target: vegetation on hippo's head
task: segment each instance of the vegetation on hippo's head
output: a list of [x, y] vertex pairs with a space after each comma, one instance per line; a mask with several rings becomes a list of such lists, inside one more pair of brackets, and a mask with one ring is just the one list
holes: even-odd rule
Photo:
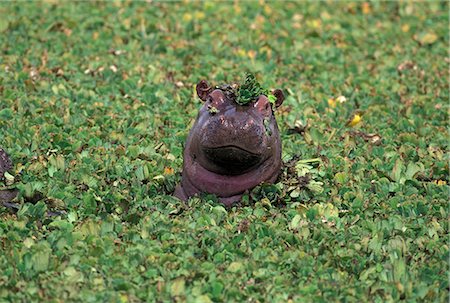
[[248, 72], [245, 77], [244, 83], [240, 85], [237, 91], [237, 95], [236, 102], [240, 105], [246, 105], [255, 100], [261, 95], [266, 95], [271, 103], [271, 104], [275, 104], [276, 98], [273, 94], [270, 93], [268, 89], [262, 88], [260, 84], [256, 79], [254, 75]]

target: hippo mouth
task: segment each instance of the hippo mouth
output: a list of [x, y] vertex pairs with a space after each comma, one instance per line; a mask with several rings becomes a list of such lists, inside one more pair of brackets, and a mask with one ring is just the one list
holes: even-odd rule
[[212, 170], [218, 173], [232, 175], [236, 175], [241, 174], [246, 172], [261, 162], [262, 158], [262, 155], [256, 154], [237, 146], [231, 145], [227, 146], [218, 147], [210, 148], [204, 148], [202, 149], [207, 160], [212, 164]]

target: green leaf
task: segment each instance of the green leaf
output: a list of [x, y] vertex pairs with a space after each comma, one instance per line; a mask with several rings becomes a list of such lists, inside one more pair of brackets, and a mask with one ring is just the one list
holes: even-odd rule
[[[256, 78], [253, 74], [247, 73], [245, 77], [244, 83], [240, 85], [237, 91], [237, 95], [236, 102], [241, 105], [245, 105], [256, 100], [260, 95], [264, 95], [269, 96], [268, 90], [262, 88]], [[276, 97], [275, 100], [276, 102]]]
[[50, 256], [51, 250], [49, 246], [46, 242], [39, 242], [41, 243], [37, 244], [35, 248], [36, 250], [33, 254], [32, 259], [33, 269], [37, 272], [43, 272], [47, 270], [49, 266]]
[[201, 295], [197, 297], [196, 297], [194, 301], [196, 303], [210, 303], [214, 302], [208, 297], [210, 296], [205, 295]]
[[340, 184], [344, 184], [348, 181], [348, 177], [347, 173], [343, 172], [339, 172], [335, 174], [334, 179], [336, 183]]
[[317, 194], [322, 193], [324, 189], [323, 188], [323, 182], [312, 180], [311, 180], [307, 186], [307, 188], [311, 190], [313, 192]]
[[392, 170], [391, 174], [391, 178], [395, 181], [399, 183], [404, 183], [404, 179], [402, 182], [402, 178], [404, 170], [404, 165], [402, 160], [401, 159], [397, 159]]
[[296, 215], [295, 215], [291, 222], [291, 228], [294, 229], [298, 228], [300, 226], [300, 222], [302, 218], [302, 216], [298, 214]]
[[5, 108], [1, 110], [0, 111], [0, 119], [3, 120], [9, 120], [13, 118], [13, 111], [9, 108]]
[[244, 267], [242, 263], [240, 262], [232, 262], [228, 267], [227, 271], [234, 273], [240, 272]]
[[276, 103], [277, 99], [275, 96], [275, 95], [272, 94], [268, 94], [268, 98], [269, 102], [273, 105]]
[[182, 278], [178, 278], [172, 282], [171, 289], [170, 287], [172, 296], [179, 296], [184, 294], [185, 292], [185, 280]]
[[429, 32], [422, 32], [416, 35], [415, 36], [416, 41], [423, 45], [428, 44], [430, 44], [429, 45], [434, 43], [438, 40], [439, 36], [436, 33], [432, 31], [427, 31]]
[[423, 172], [424, 168], [423, 164], [410, 162], [411, 163], [408, 163], [405, 174], [406, 179], [410, 180], [414, 179], [418, 172]]
[[15, 179], [14, 176], [12, 176], [7, 170], [5, 173], [4, 171], [4, 176], [6, 180], [9, 184], [12, 184], [13, 183]]
[[5, 18], [0, 18], [0, 33], [2, 33], [6, 31], [7, 31], [8, 27], [9, 27], [9, 23], [7, 19]]
[[222, 294], [224, 287], [224, 286], [221, 282], [215, 281], [211, 283], [211, 292], [212, 296], [217, 298], [218, 297]]

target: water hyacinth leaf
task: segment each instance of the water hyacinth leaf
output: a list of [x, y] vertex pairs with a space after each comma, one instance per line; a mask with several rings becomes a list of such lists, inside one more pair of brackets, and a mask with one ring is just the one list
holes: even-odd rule
[[3, 120], [9, 120], [13, 118], [13, 111], [11, 109], [7, 108], [0, 110], [0, 119]]
[[183, 278], [179, 278], [174, 281], [173, 281], [170, 290], [171, 288], [171, 292], [172, 296], [179, 296], [184, 294], [185, 292], [185, 281]]
[[212, 296], [216, 298], [220, 296], [223, 291], [224, 287], [224, 286], [221, 282], [217, 281], [213, 281], [211, 285], [211, 292]]
[[0, 33], [4, 32], [8, 29], [9, 25], [9, 21], [7, 19], [3, 18], [1, 19], [0, 20]]
[[334, 179], [336, 183], [341, 184], [345, 184], [347, 182], [348, 178], [348, 174], [344, 172], [339, 172], [335, 174]]
[[436, 33], [432, 31], [427, 31], [429, 32], [422, 32], [416, 35], [414, 35], [414, 39], [423, 45], [430, 45], [436, 42], [439, 38], [439, 37]]
[[302, 216], [298, 214], [296, 215], [295, 215], [291, 222], [291, 228], [294, 229], [298, 228], [300, 224], [300, 222], [302, 218]]
[[244, 267], [242, 263], [240, 262], [234, 262], [230, 263], [230, 264], [227, 269], [229, 272], [236, 273], [242, 271]]
[[7, 170], [4, 174], [4, 177], [7, 183], [7, 184], [11, 184], [13, 183], [15, 179], [13, 175], [11, 175]]
[[391, 175], [392, 179], [399, 183], [403, 183], [404, 181], [404, 179], [402, 179], [404, 172], [404, 165], [403, 161], [400, 160], [402, 159], [397, 159], [392, 170]]
[[42, 242], [37, 245], [36, 246], [35, 251], [32, 258], [32, 262], [34, 271], [38, 273], [46, 271], [48, 269], [50, 260], [51, 248], [45, 243], [47, 242]]
[[270, 104], [274, 105], [276, 101], [276, 97], [272, 94], [267, 89], [263, 89], [260, 84], [256, 79], [254, 75], [250, 73], [247, 73], [244, 82], [240, 84], [237, 90], [236, 97], [237, 95], [236, 102], [241, 105], [246, 105], [251, 102], [255, 101], [260, 95], [265, 95], [268, 97]]
[[[360, 2], [338, 1], [331, 4], [293, 1], [177, 2], [158, 1], [152, 5], [117, 1], [109, 6], [97, 1], [79, 5], [66, 0], [0, 4], [0, 146], [9, 155], [7, 162], [0, 151], [0, 302], [111, 302], [247, 302], [342, 302], [448, 302], [449, 240], [448, 89], [448, 2]], [[184, 203], [173, 197], [174, 186], [180, 182], [185, 139], [199, 106], [194, 85], [203, 78], [215, 83], [246, 82], [244, 71], [252, 71], [256, 77], [242, 92], [246, 104], [238, 107], [243, 110], [252, 105], [262, 92], [272, 104], [276, 102], [268, 88], [282, 87], [289, 94], [275, 114], [281, 136], [283, 165], [275, 186], [259, 185], [232, 208], [221, 205], [216, 196], [204, 194]], [[19, 192], [14, 201], [2, 199], [12, 191]], [[64, 215], [48, 216], [58, 209], [67, 210]], [[236, 98], [239, 85], [231, 87]], [[210, 108], [211, 116], [223, 114]], [[261, 132], [268, 131], [261, 120]]]
[[410, 162], [411, 163], [408, 163], [405, 174], [405, 177], [409, 180], [410, 180], [414, 179], [418, 172], [423, 172], [424, 168], [423, 164]]
[[322, 192], [323, 192], [323, 182], [312, 180], [311, 180], [307, 186], [311, 191], [318, 194]]

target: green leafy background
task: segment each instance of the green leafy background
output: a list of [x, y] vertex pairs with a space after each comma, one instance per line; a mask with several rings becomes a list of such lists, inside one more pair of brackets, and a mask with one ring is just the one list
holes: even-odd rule
[[[411, 3], [407, 2], [204, 2], [196, 3], [124, 2], [76, 3], [49, 1], [30, 3], [0, 3], [0, 144], [14, 159], [14, 186], [20, 189], [18, 213], [0, 207], [0, 302], [138, 302], [142, 301], [217, 302], [367, 302], [428, 301], [445, 303], [448, 299], [448, 77], [448, 2]], [[236, 82], [246, 70], [254, 71], [262, 87], [283, 89], [287, 98], [277, 112], [285, 165], [278, 184], [259, 187], [244, 197], [240, 206], [225, 210], [212, 196], [191, 199], [186, 205], [170, 195], [180, 178], [183, 144], [200, 105], [194, 86], [202, 78], [214, 83]]]

